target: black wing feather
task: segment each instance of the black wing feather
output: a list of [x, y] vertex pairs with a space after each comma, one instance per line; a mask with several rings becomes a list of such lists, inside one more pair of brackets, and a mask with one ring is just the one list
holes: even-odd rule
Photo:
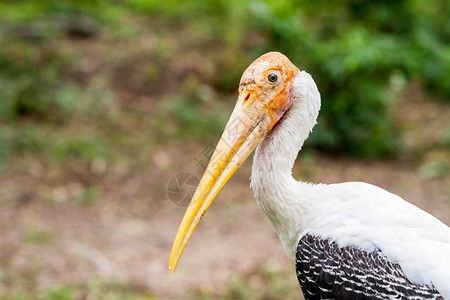
[[339, 247], [336, 242], [307, 234], [302, 237], [297, 245], [296, 264], [297, 276], [306, 300], [325, 299], [444, 299], [435, 288], [416, 284], [409, 281], [403, 272], [399, 264], [393, 263], [378, 249], [372, 252], [368, 252], [351, 246]]

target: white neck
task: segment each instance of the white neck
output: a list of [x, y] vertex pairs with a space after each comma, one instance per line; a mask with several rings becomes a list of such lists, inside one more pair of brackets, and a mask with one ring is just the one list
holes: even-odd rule
[[[297, 182], [292, 176], [292, 168], [298, 153], [315, 124], [320, 108], [320, 96], [316, 84], [308, 73], [302, 71], [294, 78], [293, 87], [293, 99], [291, 107], [272, 130], [261, 142], [257, 147], [253, 161], [251, 184], [257, 202], [269, 218], [279, 235], [288, 254], [292, 254], [291, 242], [296, 243], [297, 237], [292, 237], [304, 227], [299, 224], [298, 216], [304, 215], [308, 205], [308, 192], [310, 188], [310, 184]], [[290, 218], [295, 216], [295, 221]]]
[[357, 246], [366, 251], [372, 251], [378, 247], [392, 262], [398, 262], [410, 281], [435, 287], [445, 299], [450, 299], [450, 261], [447, 256], [450, 251], [450, 232], [447, 226], [430, 215], [405, 201], [396, 195], [369, 184], [356, 182], [328, 185], [315, 185], [296, 181], [292, 176], [292, 168], [298, 153], [316, 122], [320, 106], [320, 95], [311, 76], [305, 72], [300, 72], [295, 78], [293, 84], [293, 99], [291, 107], [267, 136], [259, 144], [254, 155], [251, 183], [257, 202], [273, 224], [283, 244], [285, 252], [294, 259], [297, 244], [300, 237], [306, 232], [327, 238], [331, 238], [341, 246]]

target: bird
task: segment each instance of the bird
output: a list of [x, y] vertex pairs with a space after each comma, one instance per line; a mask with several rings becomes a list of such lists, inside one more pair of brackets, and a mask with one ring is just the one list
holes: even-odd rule
[[269, 52], [256, 59], [244, 72], [240, 81], [236, 105], [182, 220], [172, 247], [169, 262], [169, 272], [173, 273], [188, 242], [200, 220], [214, 199], [235, 172], [255, 149], [250, 184], [257, 203], [268, 217], [282, 242], [284, 251], [295, 263], [297, 277], [305, 299], [450, 299], [450, 228], [436, 218], [398, 196], [379, 187], [363, 182], [349, 182], [330, 184], [316, 184], [298, 181], [292, 176], [292, 168], [299, 152], [316, 123], [321, 105], [321, 96], [311, 75], [295, 66], [286, 56], [278, 52]]

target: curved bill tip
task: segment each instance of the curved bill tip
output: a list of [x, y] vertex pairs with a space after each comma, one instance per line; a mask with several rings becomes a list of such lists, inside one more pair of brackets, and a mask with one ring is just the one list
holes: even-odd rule
[[229, 121], [200, 182], [181, 223], [174, 241], [169, 262], [169, 272], [173, 275], [181, 256], [192, 234], [206, 210], [223, 187], [235, 172], [243, 163], [255, 148], [264, 136], [271, 129], [271, 118], [266, 115], [262, 109], [257, 119], [247, 113], [238, 104]]

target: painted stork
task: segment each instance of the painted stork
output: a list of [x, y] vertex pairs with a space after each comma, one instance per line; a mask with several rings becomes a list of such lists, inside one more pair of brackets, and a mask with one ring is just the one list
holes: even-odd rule
[[450, 299], [450, 228], [432, 216], [395, 195], [370, 184], [359, 182], [350, 182], [335, 184], [314, 184], [296, 181], [292, 176], [292, 168], [298, 153], [316, 122], [321, 103], [317, 86], [310, 75], [294, 66], [282, 53], [270, 52], [258, 58], [245, 70], [239, 85], [239, 94], [236, 105], [182, 221], [175, 239], [170, 257], [169, 270], [172, 274], [194, 230], [207, 209], [222, 188], [256, 147], [252, 171], [251, 184], [256, 200], [275, 228], [287, 254], [295, 260], [298, 280], [306, 299]]

